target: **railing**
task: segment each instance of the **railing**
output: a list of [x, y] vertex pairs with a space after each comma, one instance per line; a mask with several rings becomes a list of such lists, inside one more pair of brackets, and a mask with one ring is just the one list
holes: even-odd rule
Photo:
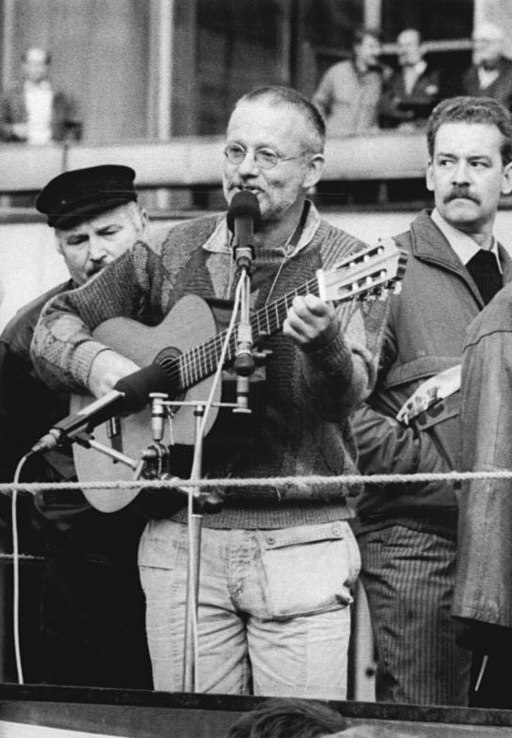
[[[223, 137], [199, 138], [181, 137], [165, 142], [133, 142], [99, 146], [76, 145], [35, 147], [26, 145], [3, 144], [1, 148], [0, 190], [3, 194], [39, 190], [53, 177], [63, 171], [106, 163], [125, 164], [134, 168], [137, 174], [136, 185], [140, 188], [186, 188], [194, 186], [220, 186], [221, 178]], [[426, 158], [424, 135], [419, 133], [384, 132], [372, 135], [347, 137], [329, 141], [326, 148], [325, 180], [384, 180], [400, 178], [419, 178], [424, 175]]]

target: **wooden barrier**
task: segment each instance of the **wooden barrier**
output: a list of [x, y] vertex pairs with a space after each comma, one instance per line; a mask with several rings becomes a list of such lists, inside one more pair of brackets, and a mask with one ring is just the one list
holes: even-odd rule
[[[210, 695], [91, 689], [62, 687], [3, 685], [0, 689], [0, 736], [13, 734], [2, 730], [2, 724], [17, 723], [20, 727], [19, 735], [38, 736], [38, 731], [21, 733], [21, 725], [48, 727], [43, 736], [52, 737], [52, 731], [77, 731], [134, 738], [223, 738], [232, 724], [243, 714], [261, 704], [263, 698]], [[471, 735], [480, 738], [504, 738], [512, 736], [512, 711], [486, 710], [361, 703], [355, 702], [328, 702], [329, 706], [345, 716], [351, 728], [347, 734], [364, 738], [415, 738], [419, 736], [442, 736], [446, 738], [466, 738]], [[63, 735], [59, 732], [55, 732], [55, 738]]]

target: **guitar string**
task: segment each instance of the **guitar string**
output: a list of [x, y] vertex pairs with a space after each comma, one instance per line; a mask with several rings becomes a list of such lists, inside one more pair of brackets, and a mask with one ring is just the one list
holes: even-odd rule
[[[227, 331], [223, 331], [199, 346], [177, 357], [167, 358], [163, 357], [160, 363], [171, 379], [177, 381], [180, 389], [185, 389], [195, 383], [202, 376], [194, 377], [194, 367], [199, 370], [198, 354], [202, 351], [209, 370], [214, 366], [219, 355]], [[283, 310], [288, 308], [289, 304], [295, 295], [311, 293], [318, 294], [318, 283], [316, 277], [293, 291], [275, 301], [272, 306], [265, 306], [251, 316], [251, 322], [260, 334], [264, 332], [260, 325], [264, 314], [269, 313], [266, 322], [270, 333], [274, 333], [282, 321], [281, 315]], [[229, 358], [231, 358], [234, 347], [234, 339], [230, 341]], [[269, 307], [273, 307], [275, 311], [275, 316], [269, 312]], [[180, 375], [184, 381], [180, 383]]]
[[[206, 375], [200, 371], [205, 364], [208, 372], [214, 371], [226, 333], [225, 330], [184, 354], [170, 359], [163, 358], [161, 362], [163, 367], [168, 373], [171, 379], [176, 381], [180, 389], [185, 389], [194, 384]], [[262, 318], [266, 316], [266, 325], [270, 333], [276, 332], [283, 320], [283, 310], [288, 308], [295, 295], [311, 293], [319, 294], [318, 281], [316, 277], [310, 280], [295, 290], [278, 299], [271, 306], [267, 304], [282, 269], [288, 257], [285, 255], [275, 276], [264, 306], [251, 316], [251, 324], [261, 336], [265, 331], [261, 326]], [[234, 348], [234, 337], [229, 346], [228, 358], [232, 358]], [[273, 317], [268, 308], [273, 308], [276, 313]], [[362, 254], [358, 253], [355, 262], [362, 258]], [[204, 358], [201, 362], [201, 352]]]
[[[177, 367], [178, 373], [182, 365], [185, 369], [187, 362], [192, 362], [197, 369], [199, 375], [195, 378], [196, 382], [201, 379], [200, 371], [201, 365], [196, 363], [196, 358], [202, 349], [205, 356], [208, 360], [208, 371], [211, 373], [215, 371], [226, 336], [226, 330], [224, 332], [210, 340], [208, 344], [211, 348], [206, 356], [207, 347], [204, 343], [195, 349], [187, 355], [182, 355], [182, 360]], [[305, 221], [309, 208], [305, 207], [298, 222], [291, 232], [282, 248], [283, 257], [266, 298], [264, 308], [268, 305], [271, 296], [285, 263], [289, 260], [295, 252], [304, 227]], [[228, 289], [228, 295], [230, 293], [234, 272], [235, 261], [231, 259]], [[255, 319], [251, 316], [250, 321], [252, 331], [256, 327], [258, 336], [263, 333], [259, 328], [259, 318]], [[228, 359], [232, 358], [235, 347], [235, 339], [229, 340], [228, 353]], [[277, 325], [271, 329], [272, 333], [279, 325], [279, 311], [275, 305]], [[194, 378], [191, 377], [189, 387], [193, 384]], [[262, 315], [258, 310], [258, 315]]]

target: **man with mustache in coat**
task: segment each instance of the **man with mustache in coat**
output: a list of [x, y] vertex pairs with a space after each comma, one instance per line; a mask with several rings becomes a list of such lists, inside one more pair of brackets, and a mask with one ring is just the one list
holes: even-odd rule
[[[493, 98], [459, 97], [443, 101], [434, 109], [427, 126], [428, 157], [427, 188], [434, 193], [435, 209], [419, 213], [408, 232], [395, 237], [398, 245], [410, 253], [401, 295], [392, 295], [376, 389], [356, 417], [355, 425], [361, 471], [367, 474], [448, 472], [458, 467], [460, 439], [459, 410], [460, 363], [466, 328], [490, 299], [512, 277], [511, 259], [492, 233], [500, 196], [512, 192], [512, 124], [508, 111]], [[358, 537], [362, 558], [362, 578], [368, 598], [378, 656], [377, 700], [423, 704], [467, 704], [471, 653], [457, 646], [455, 624], [451, 617], [457, 544], [458, 490], [451, 483], [432, 481], [381, 486], [367, 485], [359, 503], [360, 528]]]

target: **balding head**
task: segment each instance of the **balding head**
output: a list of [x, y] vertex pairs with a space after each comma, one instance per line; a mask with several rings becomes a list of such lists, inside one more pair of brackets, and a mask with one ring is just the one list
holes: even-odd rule
[[418, 30], [412, 28], [403, 30], [397, 37], [397, 41], [399, 62], [401, 66], [414, 66], [423, 58], [423, 50], [421, 42], [421, 36]]
[[479, 24], [475, 27], [473, 35], [473, 63], [477, 66], [481, 66], [485, 68], [492, 69], [497, 63], [502, 55], [504, 36], [503, 30], [499, 26], [487, 21]]
[[29, 47], [22, 56], [22, 61], [23, 65], [22, 69], [24, 78], [33, 83], [37, 84], [48, 77], [51, 57], [48, 51], [39, 47]]

